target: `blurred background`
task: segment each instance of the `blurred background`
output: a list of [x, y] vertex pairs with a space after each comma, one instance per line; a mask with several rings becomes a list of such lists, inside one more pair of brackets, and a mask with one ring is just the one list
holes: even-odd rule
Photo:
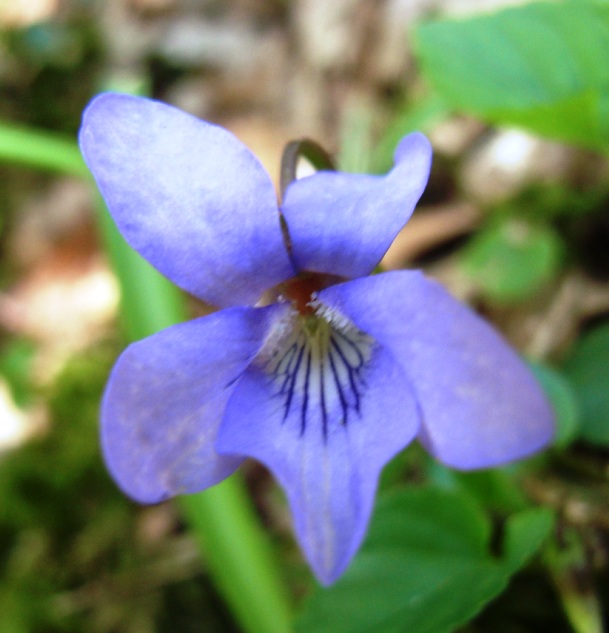
[[[490, 319], [519, 350], [531, 358], [559, 413], [560, 431], [555, 454], [526, 479], [526, 492], [535, 502], [557, 510], [564, 534], [576, 534], [577, 546], [569, 550], [570, 562], [553, 576], [534, 567], [519, 575], [505, 594], [463, 631], [570, 631], [561, 607], [566, 595], [582, 596], [606, 617], [609, 574], [609, 169], [607, 147], [544, 128], [547, 118], [539, 111], [535, 123], [450, 99], [450, 87], [436, 76], [432, 31], [414, 30], [421, 24], [455, 18], [462, 21], [522, 2], [489, 0], [0, 0], [0, 445], [0, 630], [12, 633], [43, 632], [141, 633], [239, 630], [210, 582], [205, 565], [172, 503], [139, 508], [116, 489], [101, 463], [97, 435], [98, 402], [113, 361], [126, 343], [118, 322], [119, 287], [100, 244], [94, 190], [88, 179], [35, 165], [28, 153], [26, 129], [59, 142], [73, 143], [87, 102], [97, 91], [112, 89], [148, 94], [229, 129], [253, 150], [276, 179], [283, 145], [294, 138], [309, 137], [324, 144], [345, 171], [384, 172], [392, 166], [392, 151], [402, 135], [416, 128], [428, 133], [435, 149], [431, 181], [415, 214], [383, 260], [383, 268], [421, 267]], [[288, 512], [266, 471], [252, 463], [245, 472], [256, 506], [280, 551], [287, 583], [298, 601], [309, 592], [310, 578], [291, 537]], [[420, 475], [415, 454], [405, 472], [414, 479]], [[188, 299], [190, 312], [197, 315], [208, 309]]]

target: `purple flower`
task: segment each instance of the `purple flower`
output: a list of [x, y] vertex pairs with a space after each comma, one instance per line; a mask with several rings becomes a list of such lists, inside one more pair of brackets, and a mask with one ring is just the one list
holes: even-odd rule
[[[489, 467], [525, 456], [547, 444], [553, 432], [552, 412], [527, 367], [491, 327], [418, 271], [401, 271], [369, 276], [413, 210], [428, 180], [432, 149], [423, 134], [410, 134], [398, 145], [393, 169], [384, 177], [323, 171], [290, 183], [280, 210], [272, 183], [256, 158], [230, 133], [154, 100], [104, 93], [87, 108], [80, 135], [81, 149], [120, 230], [136, 250], [181, 288], [222, 309], [211, 315], [175, 326], [129, 346], [114, 365], [102, 405], [102, 443], [107, 466], [123, 491], [138, 501], [152, 504], [177, 494], [198, 492], [229, 476], [247, 456], [258, 459], [272, 471], [285, 490], [293, 514], [298, 541], [321, 583], [331, 583], [342, 573], [359, 547], [367, 528], [381, 468], [416, 437], [439, 461], [462, 470]], [[287, 227], [289, 251], [280, 224], [280, 212]], [[260, 305], [262, 295], [272, 298]]]

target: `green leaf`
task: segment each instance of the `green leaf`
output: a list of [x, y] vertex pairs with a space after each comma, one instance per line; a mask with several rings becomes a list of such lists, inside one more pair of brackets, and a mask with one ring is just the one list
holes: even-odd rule
[[580, 408], [576, 393], [568, 380], [558, 371], [542, 363], [530, 363], [531, 368], [542, 387], [554, 410], [556, 423], [556, 434], [554, 440], [554, 446], [565, 446], [575, 439], [579, 432], [581, 416]]
[[415, 32], [416, 48], [424, 74], [444, 99], [456, 109], [475, 114], [490, 122], [522, 126], [535, 133], [607, 151], [609, 142], [609, 65], [600, 61], [609, 59], [609, 3], [590, 0], [566, 0], [562, 2], [543, 2], [533, 3], [466, 20], [441, 20], [419, 25]]
[[563, 367], [564, 373], [571, 383], [579, 400], [581, 411], [581, 437], [593, 443], [603, 445], [609, 445], [609, 323], [596, 328], [583, 336], [576, 344], [572, 350]]
[[503, 555], [499, 558], [490, 554], [489, 545], [491, 535], [490, 522], [470, 496], [460, 492], [428, 487], [395, 492], [380, 499], [366, 543], [345, 576], [330, 589], [320, 590], [311, 597], [297, 623], [297, 633], [446, 633], [468, 620], [504, 588], [510, 577], [539, 547], [551, 528], [552, 516], [544, 510], [530, 510], [514, 515], [506, 524]]
[[474, 281], [489, 299], [502, 303], [516, 302], [530, 296], [552, 277], [559, 267], [562, 249], [562, 243], [559, 237], [548, 225], [534, 225], [519, 219], [507, 218], [489, 224], [474, 236], [462, 253], [461, 265], [464, 273]]
[[504, 541], [504, 570], [508, 570], [512, 574], [525, 565], [534, 553], [538, 550], [549, 535], [554, 523], [554, 519], [552, 511], [546, 508], [533, 508], [514, 515], [507, 522]]

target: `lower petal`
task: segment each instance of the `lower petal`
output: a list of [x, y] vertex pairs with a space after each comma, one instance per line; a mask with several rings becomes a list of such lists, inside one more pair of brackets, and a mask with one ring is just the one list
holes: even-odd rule
[[528, 367], [491, 326], [453, 298], [438, 284], [426, 279], [420, 272], [400, 271], [357, 280], [328, 288], [319, 293], [320, 299], [344, 313], [359, 327], [387, 347], [404, 368], [412, 381], [422, 413], [421, 441], [435, 457], [448, 465], [463, 469], [470, 469], [493, 466], [524, 457], [540, 449], [550, 441], [554, 431], [552, 410]]
[[243, 458], [217, 455], [214, 446], [218, 427], [235, 382], [259, 351], [273, 322], [284, 310], [280, 305], [266, 308], [230, 308], [196, 320], [174, 326], [128, 347], [118, 360], [112, 372], [104, 395], [101, 419], [103, 452], [109, 470], [123, 491], [136, 500], [145, 503], [154, 503], [180, 493], [192, 493], [218, 483], [233, 472]]
[[267, 465], [285, 489], [293, 513], [297, 538], [318, 578], [325, 584], [331, 583], [344, 571], [364, 537], [374, 500], [379, 474], [384, 464], [412, 440], [418, 429], [419, 415], [404, 372], [383, 347], [343, 321], [338, 325], [329, 325], [322, 320], [321, 331], [302, 333], [297, 323], [283, 340], [275, 342], [273, 354], [262, 353], [244, 374], [229, 401], [216, 446], [220, 453], [250, 455]]

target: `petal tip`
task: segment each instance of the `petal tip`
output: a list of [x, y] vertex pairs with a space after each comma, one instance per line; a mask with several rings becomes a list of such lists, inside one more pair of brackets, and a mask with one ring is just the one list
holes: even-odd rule
[[104, 124], [106, 119], [112, 117], [113, 111], [117, 105], [122, 104], [126, 101], [137, 101], [143, 98], [112, 92], [102, 92], [93, 97], [83, 111], [81, 125], [78, 134], [78, 143], [84, 157], [88, 165], [94, 157], [95, 147], [94, 143], [96, 130], [100, 129]]
[[352, 559], [351, 557], [349, 560], [339, 566], [328, 569], [324, 567], [319, 567], [314, 564], [313, 561], [308, 561], [318, 582], [324, 587], [329, 587], [337, 582], [343, 574], [344, 574]]
[[420, 161], [425, 165], [431, 165], [432, 153], [432, 147], [428, 138], [422, 133], [417, 131], [405, 136], [399, 143], [394, 154], [394, 159], [396, 164], [405, 160], [411, 161], [416, 160]]

